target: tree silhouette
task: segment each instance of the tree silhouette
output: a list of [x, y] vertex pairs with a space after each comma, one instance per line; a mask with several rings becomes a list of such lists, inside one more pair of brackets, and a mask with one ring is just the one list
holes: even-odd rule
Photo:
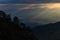
[[19, 19], [16, 15], [13, 19], [14, 23], [19, 24]]
[[11, 16], [9, 15], [6, 16], [6, 21], [9, 22], [13, 21], [11, 20]]
[[[29, 30], [25, 29], [26, 26], [25, 25], [24, 23], [21, 23], [21, 26], [18, 25], [19, 24], [19, 20], [18, 17], [15, 16], [13, 19], [14, 21], [11, 21], [11, 18], [10, 15], [5, 14], [3, 11], [0, 11], [0, 16], [1, 18], [0, 18], [0, 40], [37, 40], [36, 37], [34, 37], [33, 33], [32, 33], [32, 31], [29, 29]], [[23, 26], [24, 28], [19, 28]], [[2, 21], [3, 18], [3, 21]], [[6, 21], [7, 21], [7, 22]], [[10, 21], [11, 21], [11, 22]]]
[[6, 15], [4, 11], [0, 11], [0, 17], [6, 17]]
[[25, 25], [26, 24], [22, 23], [19, 25], [24, 29], [25, 29]]
[[5, 12], [1, 11], [0, 12], [0, 20], [1, 22], [5, 21], [6, 17], [6, 16]]

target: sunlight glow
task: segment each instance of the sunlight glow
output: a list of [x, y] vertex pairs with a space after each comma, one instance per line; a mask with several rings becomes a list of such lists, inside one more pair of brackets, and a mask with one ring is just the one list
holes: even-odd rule
[[43, 8], [47, 8], [51, 9], [56, 8], [60, 8], [60, 3], [47, 3], [45, 4], [41, 4], [40, 7]]

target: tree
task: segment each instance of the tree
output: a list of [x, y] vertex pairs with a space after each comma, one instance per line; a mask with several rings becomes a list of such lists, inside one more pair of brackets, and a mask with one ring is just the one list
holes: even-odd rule
[[4, 11], [0, 11], [0, 21], [5, 21], [6, 17], [6, 15]]
[[24, 29], [25, 29], [25, 25], [26, 24], [22, 23], [19, 25]]
[[[15, 16], [14, 18], [13, 18], [14, 22], [13, 21], [11, 21], [11, 18], [10, 15], [8, 15], [7, 16], [5, 14], [1, 16], [4, 16], [4, 17], [1, 17], [1, 19], [3, 19], [4, 21], [0, 20], [0, 40], [35, 40], [36, 38], [34, 37], [34, 35], [32, 34], [32, 31], [30, 29], [29, 30], [24, 29], [26, 27], [24, 23], [21, 23], [21, 26], [19, 26], [19, 25], [17, 26], [17, 24], [19, 24], [19, 20], [18, 17]], [[23, 26], [23, 29], [19, 27], [22, 27]], [[8, 21], [7, 23], [6, 21]], [[11, 22], [9, 22], [10, 20]], [[0, 12], [2, 14], [3, 12], [2, 13]], [[5, 16], [4, 15], [5, 15]], [[7, 19], [7, 20], [6, 20]]]
[[13, 19], [14, 23], [19, 24], [19, 19], [16, 15]]
[[0, 17], [6, 17], [6, 15], [4, 11], [0, 11]]
[[11, 22], [11, 16], [9, 15], [7, 15], [6, 20], [9, 22]]

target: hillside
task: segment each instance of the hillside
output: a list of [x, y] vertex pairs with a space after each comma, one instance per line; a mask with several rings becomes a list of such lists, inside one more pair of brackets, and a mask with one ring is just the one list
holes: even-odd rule
[[60, 40], [60, 22], [55, 22], [57, 23], [52, 23], [40, 26], [36, 26], [33, 30], [34, 34], [38, 39], [39, 37], [39, 40]]
[[25, 24], [20, 22], [19, 21], [18, 17], [15, 16], [13, 19], [13, 22], [10, 15], [5, 14], [5, 12], [1, 11], [0, 12], [0, 40], [37, 40], [37, 38], [35, 37], [30, 29], [25, 27]]

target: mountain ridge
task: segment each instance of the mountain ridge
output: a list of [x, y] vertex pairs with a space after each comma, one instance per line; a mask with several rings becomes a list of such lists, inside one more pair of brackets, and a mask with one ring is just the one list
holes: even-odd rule
[[36, 26], [33, 30], [34, 35], [39, 37], [37, 38], [40, 40], [40, 39], [43, 40], [60, 40], [60, 22], [55, 22], [57, 23], [52, 23], [40, 26]]

